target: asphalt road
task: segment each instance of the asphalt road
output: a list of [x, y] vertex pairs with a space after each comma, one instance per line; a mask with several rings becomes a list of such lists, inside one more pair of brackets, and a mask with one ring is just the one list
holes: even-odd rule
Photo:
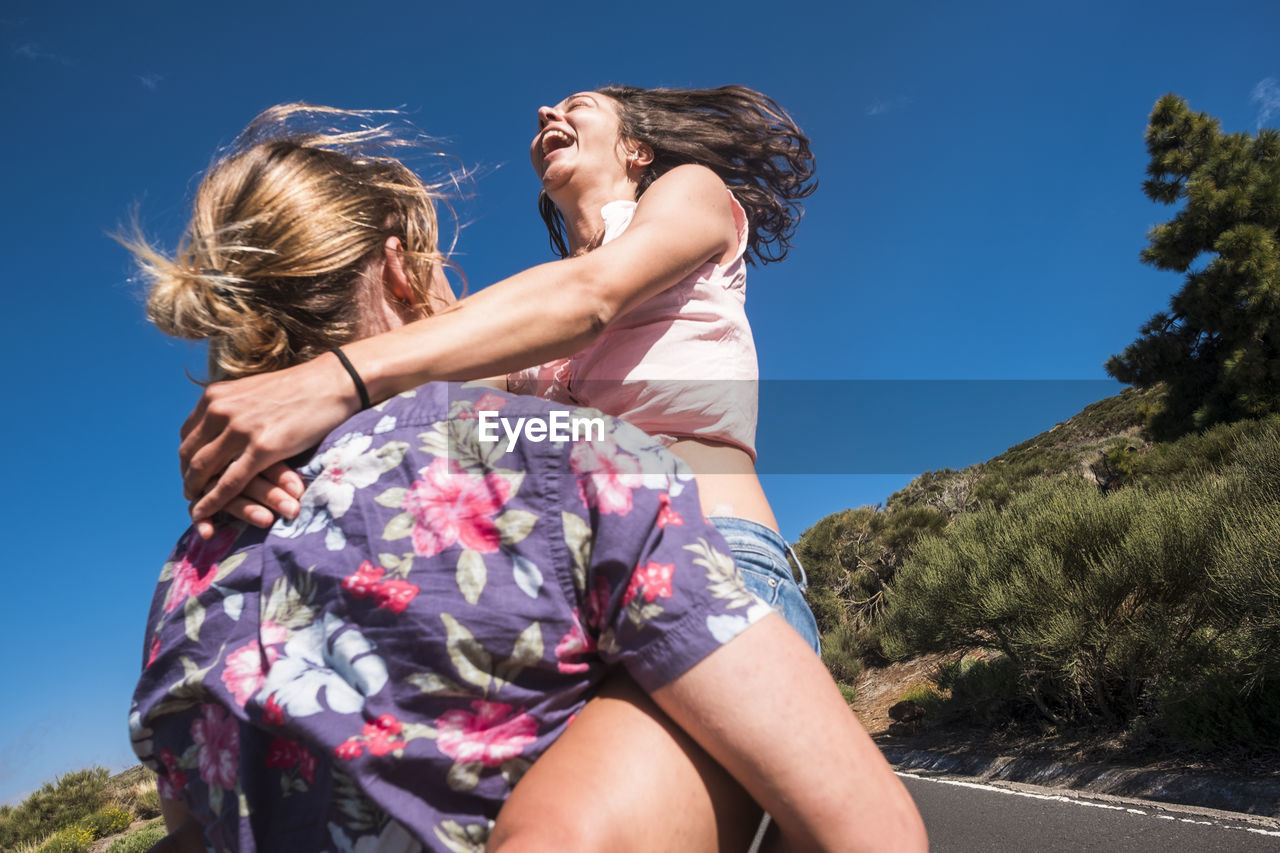
[[899, 773], [924, 818], [933, 853], [1028, 853], [1063, 853], [1067, 851], [1189, 853], [1253, 853], [1257, 851], [1280, 851], [1280, 821], [1239, 819], [1227, 813], [1176, 807], [1144, 801], [1086, 797], [1033, 786], [1000, 787], [933, 776]]

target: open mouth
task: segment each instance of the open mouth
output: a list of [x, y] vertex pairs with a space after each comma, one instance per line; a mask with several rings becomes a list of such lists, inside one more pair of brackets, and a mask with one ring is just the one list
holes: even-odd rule
[[545, 157], [554, 151], [567, 147], [573, 144], [572, 138], [563, 131], [553, 129], [545, 132], [542, 138], [541, 144], [542, 154]]

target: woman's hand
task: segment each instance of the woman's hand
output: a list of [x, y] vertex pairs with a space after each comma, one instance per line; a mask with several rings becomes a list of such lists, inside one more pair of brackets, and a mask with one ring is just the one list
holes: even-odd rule
[[[227, 514], [261, 528], [268, 528], [278, 516], [291, 520], [296, 517], [300, 509], [299, 501], [305, 488], [301, 476], [285, 463], [275, 463], [253, 479], [245, 491], [231, 500], [224, 510]], [[215, 525], [209, 520], [197, 520], [196, 525], [197, 533], [204, 539], [210, 539], [215, 531]]]
[[[352, 381], [336, 357], [328, 353], [306, 363], [275, 372], [209, 385], [183, 427], [179, 454], [185, 494], [192, 501], [191, 515], [198, 523], [225, 509], [259, 527], [272, 521], [251, 511], [254, 500], [278, 510], [284, 507], [283, 498], [258, 484], [253, 492], [246, 491], [257, 474], [267, 471], [268, 467], [317, 444], [328, 433], [361, 408]], [[268, 478], [287, 493], [289, 489], [276, 478]]]
[[[471, 379], [502, 374], [575, 353], [595, 340], [612, 319], [668, 288], [709, 260], [720, 259], [736, 245], [737, 234], [728, 193], [719, 178], [706, 167], [683, 165], [655, 180], [638, 204], [630, 227], [617, 239], [586, 255], [537, 266], [490, 286], [420, 321], [343, 346], [376, 402], [429, 381]], [[308, 363], [267, 374], [210, 385], [183, 427], [180, 457], [185, 495], [195, 502], [190, 513], [198, 522], [225, 508], [265, 468], [312, 446], [361, 408], [354, 385], [335, 356], [325, 354]]]

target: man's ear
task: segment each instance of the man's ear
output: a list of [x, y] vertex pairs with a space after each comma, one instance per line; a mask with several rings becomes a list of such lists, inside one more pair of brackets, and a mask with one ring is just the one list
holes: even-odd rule
[[387, 238], [384, 244], [383, 284], [388, 294], [398, 300], [408, 304], [416, 303], [416, 297], [406, 274], [403, 261], [403, 250], [399, 237], [392, 236]]

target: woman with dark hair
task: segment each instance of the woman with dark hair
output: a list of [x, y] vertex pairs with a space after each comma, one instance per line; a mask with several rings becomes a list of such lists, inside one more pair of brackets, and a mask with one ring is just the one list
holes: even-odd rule
[[[554, 107], [541, 107], [530, 157], [543, 186], [539, 204], [560, 262], [543, 264], [486, 288], [430, 318], [352, 346], [347, 354], [372, 401], [430, 379], [473, 379], [505, 372], [510, 390], [594, 407], [629, 421], [663, 441], [699, 475], [705, 513], [755, 552], [770, 556], [743, 567], [759, 595], [780, 609], [816, 649], [818, 632], [787, 562], [786, 549], [754, 468], [758, 373], [754, 345], [744, 308], [747, 265], [784, 259], [801, 212], [800, 201], [815, 188], [808, 139], [772, 98], [742, 86], [708, 90], [649, 90], [618, 86], [574, 95]], [[323, 357], [286, 371], [210, 386], [185, 425], [180, 457], [196, 520], [222, 508], [259, 470], [307, 447], [362, 405], [351, 378], [336, 358]], [[266, 486], [259, 480], [247, 495], [266, 496]], [[269, 523], [271, 515], [260, 508], [254, 523]]]
[[[762, 93], [738, 85], [709, 90], [647, 89], [624, 86], [606, 86], [596, 91], [615, 102], [621, 136], [651, 149], [654, 159], [637, 179], [637, 199], [658, 178], [680, 165], [695, 164], [708, 167], [720, 177], [744, 208], [749, 225], [747, 257], [765, 263], [784, 259], [802, 212], [799, 201], [814, 192], [814, 161], [809, 149], [809, 140], [780, 106]], [[562, 258], [570, 255], [562, 213], [544, 189], [539, 198], [539, 210], [548, 230], [554, 252]]]
[[[541, 107], [530, 156], [542, 185], [541, 209], [560, 261], [532, 268], [485, 289], [430, 317], [347, 346], [344, 360], [326, 355], [285, 370], [209, 386], [183, 432], [184, 477], [197, 519], [206, 518], [247, 486], [239, 508], [243, 517], [262, 524], [260, 500], [290, 515], [298, 508], [279, 496], [290, 485], [286, 476], [276, 487], [252, 475], [309, 446], [360, 408], [426, 381], [507, 374], [507, 388], [569, 405], [594, 407], [640, 427], [688, 463], [698, 480], [702, 511], [727, 539], [750, 590], [782, 613], [816, 650], [817, 628], [787, 562], [787, 548], [754, 470], [757, 361], [744, 309], [746, 266], [783, 259], [800, 215], [799, 201], [813, 190], [813, 160], [806, 137], [775, 101], [743, 86], [707, 90], [649, 90], [615, 87], [575, 94], [553, 107]], [[631, 818], [658, 811], [700, 843], [734, 850], [749, 807], [741, 790], [626, 679], [610, 683], [516, 791], [498, 827], [518, 829], [524, 839], [542, 832], [555, 844], [572, 825], [582, 849], [655, 849]], [[637, 765], [652, 769], [664, 783], [648, 784], [633, 773]], [[610, 762], [595, 760], [599, 745], [613, 741]]]
[[[847, 709], [830, 679], [794, 631], [746, 590], [722, 539], [704, 519], [687, 470], [642, 432], [587, 409], [572, 411], [600, 428], [553, 446], [533, 439], [497, 447], [480, 426], [488, 415], [555, 423], [555, 403], [437, 382], [400, 394], [346, 422], [298, 465], [308, 484], [297, 519], [268, 530], [221, 522], [206, 541], [189, 529], [161, 574], [151, 609], [131, 728], [137, 754], [158, 771], [171, 849], [434, 850], [623, 849], [744, 849], [745, 821], [730, 822], [719, 837], [707, 814], [731, 815], [738, 782], [776, 812], [786, 840], [800, 849], [919, 849], [925, 837], [909, 798]], [[213, 376], [249, 376], [319, 356], [415, 320], [444, 304], [432, 188], [377, 146], [393, 141], [381, 127], [348, 133], [289, 129], [290, 120], [364, 116], [293, 104], [261, 115], [201, 181], [188, 230], [172, 257], [137, 235], [125, 238], [149, 284], [148, 315], [166, 333], [208, 341]], [[586, 702], [610, 671], [626, 668], [636, 700]], [[588, 784], [613, 781], [593, 764], [621, 767], [634, 800], [611, 803]], [[546, 750], [565, 737], [595, 753], [575, 769]], [[673, 749], [706, 772], [699, 778], [670, 760]], [[514, 785], [519, 800], [492, 822]], [[598, 743], [602, 720], [612, 726], [609, 743]], [[827, 760], [834, 749], [848, 759], [833, 769]], [[781, 719], [795, 730], [771, 732]]]

